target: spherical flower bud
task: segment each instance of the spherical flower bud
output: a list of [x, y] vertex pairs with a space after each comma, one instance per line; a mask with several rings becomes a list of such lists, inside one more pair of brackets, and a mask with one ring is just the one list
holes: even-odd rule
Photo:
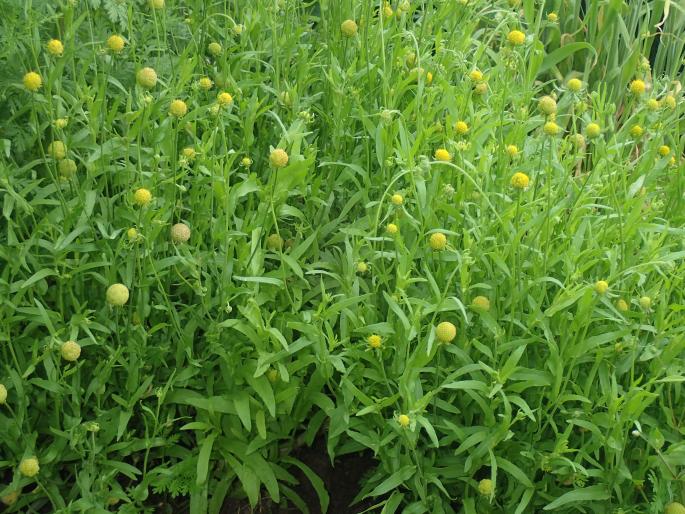
[[551, 136], [555, 136], [559, 134], [560, 130], [560, 128], [555, 122], [551, 121], [548, 122], [543, 126], [544, 133]]
[[441, 232], [436, 232], [431, 234], [429, 240], [429, 244], [432, 250], [437, 251], [442, 251], [446, 249], [447, 239], [445, 234]]
[[48, 146], [47, 151], [50, 156], [57, 160], [63, 160], [66, 156], [66, 147], [62, 141], [54, 141]]
[[394, 205], [399, 206], [403, 204], [404, 200], [403, 196], [398, 193], [392, 194], [391, 201]]
[[374, 349], [377, 349], [381, 347], [382, 340], [380, 336], [375, 334], [368, 336], [367, 341], [370, 347]]
[[659, 147], [658, 152], [662, 157], [668, 156], [670, 153], [670, 147], [666, 145], [663, 145]]
[[170, 232], [172, 241], [177, 244], [184, 243], [188, 241], [191, 235], [191, 230], [186, 224], [182, 223], [177, 223], [172, 226]]
[[232, 95], [226, 92], [222, 92], [218, 94], [217, 99], [218, 104], [222, 106], [223, 107], [229, 106], [233, 103], [233, 99]]
[[243, 157], [241, 161], [241, 165], [246, 168], [251, 166], [253, 162], [253, 160], [249, 157], [245, 156], [247, 157]]
[[632, 94], [637, 95], [635, 96], [641, 95], [645, 92], [646, 88], [646, 85], [644, 81], [637, 79], [631, 82], [629, 87]]
[[508, 155], [512, 158], [517, 157], [519, 152], [519, 150], [517, 146], [512, 144], [506, 146], [506, 151]]
[[442, 343], [448, 343], [452, 341], [456, 336], [457, 331], [455, 325], [450, 322], [444, 321], [437, 325], [436, 330], [436, 336], [438, 340]]
[[165, 5], [165, 0], [149, 0], [149, 5], [154, 9], [160, 10], [158, 9], [163, 9]]
[[108, 49], [115, 53], [118, 53], [122, 51], [125, 45], [124, 39], [120, 36], [115, 34], [110, 36], [106, 41], [106, 45]]
[[474, 88], [474, 92], [479, 95], [483, 95], [487, 92], [488, 88], [487, 83], [483, 82], [479, 82]]
[[152, 196], [151, 192], [147, 189], [143, 188], [139, 188], [134, 192], [134, 196], [133, 198], [135, 203], [140, 206], [145, 206], [149, 204], [152, 200]]
[[139, 238], [139, 233], [137, 229], [133, 227], [132, 227], [127, 230], [127, 236], [130, 242], [131, 241], [135, 241]]
[[129, 292], [128, 288], [124, 285], [120, 283], [116, 283], [109, 286], [106, 292], [106, 300], [110, 305], [117, 306], [122, 306], [128, 302], [129, 296]]
[[68, 119], [66, 118], [57, 118], [54, 123], [55, 127], [59, 129], [63, 129], [67, 127], [68, 123]]
[[623, 299], [621, 298], [616, 302], [616, 306], [618, 310], [622, 312], [626, 312], [629, 310], [629, 306], [627, 302]]
[[580, 92], [583, 86], [583, 82], [580, 79], [576, 78], [572, 78], [567, 82], [567, 86], [569, 90], [575, 93]]
[[269, 382], [274, 383], [278, 380], [279, 374], [277, 370], [272, 368], [267, 371], [266, 375]]
[[469, 127], [467, 123], [463, 121], [457, 121], [454, 126], [454, 128], [455, 132], [459, 135], [464, 135], [469, 131]]
[[642, 309], [647, 310], [651, 308], [652, 301], [650, 297], [648, 296], [644, 296], [639, 299], [639, 303]]
[[281, 236], [277, 233], [272, 233], [267, 237], [266, 241], [266, 245], [268, 249], [274, 251], [283, 249], [284, 242]]
[[77, 170], [77, 166], [75, 161], [71, 159], [65, 159], [60, 161], [58, 167], [60, 175], [65, 178], [70, 178], [74, 176]]
[[481, 495], [486, 496], [491, 496], [494, 491], [494, 485], [491, 479], [484, 479], [479, 482], [478, 486], [478, 490]]
[[241, 24], [237, 24], [233, 26], [232, 30], [234, 34], [234, 35], [239, 36], [242, 34], [245, 29], [245, 26]]
[[602, 280], [600, 280], [595, 283], [594, 288], [596, 292], [600, 295], [605, 295], [609, 288], [609, 284], [606, 281]]
[[643, 135], [644, 131], [642, 127], [639, 125], [633, 125], [630, 129], [630, 135], [634, 138], [639, 138]]
[[213, 82], [210, 78], [206, 77], [201, 77], [203, 78], [199, 79], [198, 84], [200, 88], [206, 91], [212, 88], [213, 86]]
[[30, 478], [36, 476], [39, 472], [40, 468], [38, 460], [36, 457], [29, 457], [22, 460], [19, 465], [19, 470], [21, 474], [25, 476]]
[[449, 151], [443, 148], [438, 148], [435, 152], [434, 156], [437, 161], [441, 161], [446, 162], [451, 161], [452, 157], [452, 156]]
[[570, 140], [573, 145], [577, 148], [581, 148], [585, 147], [586, 143], [585, 138], [582, 134], [574, 134], [570, 136]]
[[215, 56], [215, 57], [220, 55], [221, 54], [223, 50], [221, 45], [217, 42], [213, 42], [208, 45], [208, 50], [211, 55]]
[[522, 172], [518, 172], [513, 175], [511, 179], [511, 184], [513, 188], [520, 189], [525, 189], [529, 186], [530, 180], [526, 174]]
[[601, 127], [596, 123], [591, 123], [587, 125], [586, 130], [587, 136], [592, 139], [598, 137], [601, 133]]
[[23, 78], [23, 84], [26, 89], [32, 92], [36, 92], [41, 87], [42, 81], [41, 76], [37, 73], [32, 71], [25, 74]]
[[77, 342], [69, 340], [65, 342], [61, 345], [60, 352], [63, 359], [70, 362], [74, 362], [80, 357], [81, 353], [81, 346]]
[[16, 503], [19, 497], [19, 492], [15, 490], [0, 498], [0, 501], [5, 505], [9, 507], [10, 507]]
[[272, 149], [269, 159], [271, 165], [276, 168], [281, 168], [285, 167], [288, 163], [289, 157], [285, 150], [277, 148], [273, 150]]
[[192, 161], [196, 158], [197, 154], [196, 150], [192, 147], [185, 147], [182, 151], [182, 155], [187, 159]]
[[146, 67], [139, 70], [136, 76], [137, 82], [142, 88], [147, 89], [152, 89], [156, 85], [158, 78], [156, 73], [154, 69], [150, 67]]
[[676, 108], [677, 104], [676, 98], [671, 94], [668, 94], [663, 100], [664, 104], [667, 108], [672, 110]]
[[363, 261], [361, 261], [357, 263], [356, 267], [356, 271], [361, 274], [366, 273], [368, 270], [368, 265]]
[[8, 394], [8, 392], [5, 385], [0, 383], [0, 405], [4, 405], [6, 402]]
[[519, 46], [524, 44], [525, 40], [525, 34], [518, 30], [513, 30], [508, 33], [507, 37], [507, 41], [511, 44], [515, 46]]
[[558, 16], [555, 12], [551, 12], [547, 14], [547, 20], [551, 23], [556, 23], [558, 20]]
[[357, 35], [358, 29], [357, 23], [353, 19], [348, 19], [343, 21], [341, 25], [341, 30], [342, 34], [346, 37], [351, 38]]
[[476, 296], [473, 300], [471, 305], [474, 310], [483, 311], [490, 311], [490, 302], [488, 298], [484, 296]]
[[61, 41], [56, 39], [51, 39], [47, 44], [47, 50], [51, 55], [56, 56], [61, 56], [64, 51], [64, 47]]
[[407, 428], [410, 424], [410, 419], [408, 415], [404, 414], [400, 414], [398, 417], [398, 421], [399, 425], [403, 428]]
[[183, 100], [177, 99], [172, 101], [170, 105], [169, 112], [172, 116], [179, 118], [184, 116], [187, 114], [188, 108], [186, 104]]
[[480, 70], [474, 69], [469, 74], [469, 78], [474, 82], [481, 82], [484, 78], [483, 74]]
[[685, 506], [682, 504], [678, 502], [674, 502], [667, 504], [664, 511], [664, 514], [685, 514]]
[[399, 229], [397, 225], [393, 223], [389, 223], [386, 227], [386, 232], [391, 235], [394, 235], [398, 233]]
[[551, 115], [557, 113], [557, 104], [554, 98], [550, 96], [544, 96], [539, 100], [538, 104], [540, 111], [547, 115]]

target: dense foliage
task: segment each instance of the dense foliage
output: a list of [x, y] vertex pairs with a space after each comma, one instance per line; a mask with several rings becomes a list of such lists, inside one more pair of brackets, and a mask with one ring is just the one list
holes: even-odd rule
[[683, 514], [685, 436], [685, 302], [684, 113], [682, 94], [685, 10], [681, 2], [649, 0], [379, 0], [0, 0], [0, 496], [8, 512], [159, 512], [160, 501], [192, 514], [220, 512], [228, 497], [267, 511], [277, 504], [308, 510], [296, 487], [297, 476], [310, 480], [325, 511], [330, 493], [295, 451], [322, 436], [331, 459], [367, 449], [378, 465], [360, 480], [358, 499], [371, 499], [374, 513], [618, 512]]

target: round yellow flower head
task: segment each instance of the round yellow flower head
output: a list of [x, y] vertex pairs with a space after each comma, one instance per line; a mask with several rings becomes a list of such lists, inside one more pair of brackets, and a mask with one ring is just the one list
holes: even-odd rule
[[547, 20], [552, 23], [556, 23], [558, 20], [558, 15], [554, 12], [549, 12], [547, 16]]
[[511, 184], [513, 188], [520, 189], [526, 189], [529, 185], [530, 181], [529, 176], [522, 172], [517, 172], [512, 176], [511, 180]]
[[150, 67], [144, 67], [138, 71], [136, 76], [137, 82], [142, 88], [147, 89], [152, 89], [156, 85], [158, 78], [156, 73], [154, 69]]
[[557, 111], [557, 103], [555, 99], [550, 96], [544, 96], [540, 99], [538, 104], [540, 111], [547, 115], [555, 114]]
[[651, 307], [652, 301], [650, 297], [648, 296], [644, 296], [639, 299], [639, 303], [643, 310], [649, 310]]
[[479, 70], [475, 69], [469, 73], [469, 77], [472, 81], [476, 82], [480, 82], [483, 81], [484, 75], [483, 77], [483, 73]]
[[154, 9], [163, 9], [165, 5], [165, 0], [149, 0], [149, 2], [150, 6]]
[[664, 514], [685, 514], [685, 506], [682, 504], [678, 502], [674, 502], [667, 504], [664, 511]]
[[643, 135], [644, 131], [642, 127], [639, 125], [635, 125], [631, 127], [630, 131], [630, 135], [635, 138], [639, 138]]
[[658, 152], [662, 157], [668, 156], [670, 153], [670, 147], [666, 145], [663, 145], [659, 147]]
[[222, 53], [223, 49], [221, 45], [219, 43], [215, 42], [211, 42], [208, 46], [208, 50], [210, 54], [214, 56], [218, 56]]
[[676, 98], [672, 94], [668, 94], [663, 100], [663, 102], [666, 106], [667, 108], [672, 110], [676, 108], [677, 104]]
[[435, 152], [434, 156], [437, 161], [441, 161], [446, 162], [451, 161], [452, 157], [452, 156], [449, 151], [443, 148], [438, 148]]
[[454, 128], [455, 132], [459, 135], [464, 135], [469, 131], [469, 127], [467, 123], [463, 121], [457, 121], [454, 126]]
[[70, 178], [74, 176], [77, 170], [77, 166], [75, 161], [71, 159], [65, 159], [60, 161], [58, 167], [60, 175], [65, 178]]
[[170, 103], [169, 113], [173, 116], [179, 118], [184, 116], [187, 114], [188, 108], [185, 102], [179, 99], [175, 99]]
[[408, 415], [404, 414], [400, 414], [398, 417], [398, 421], [399, 425], [403, 428], [407, 428], [410, 424], [410, 419]]
[[622, 298], [616, 302], [616, 306], [618, 310], [622, 312], [626, 312], [629, 310], [629, 306], [627, 302]]
[[57, 118], [54, 123], [55, 127], [59, 129], [63, 129], [67, 127], [68, 123], [68, 119], [66, 118]]
[[370, 347], [374, 349], [377, 349], [381, 347], [382, 340], [380, 336], [375, 334], [368, 336], [367, 341]]
[[171, 238], [174, 243], [184, 243], [188, 241], [191, 235], [191, 231], [189, 227], [183, 223], [176, 223], [171, 228]]
[[6, 388], [3, 383], [2, 385], [0, 382], [0, 405], [4, 405], [6, 402], [8, 394], [8, 392]]
[[394, 205], [399, 206], [403, 204], [404, 200], [403, 196], [398, 193], [392, 194], [391, 201]]
[[54, 141], [48, 146], [47, 150], [48, 154], [57, 160], [63, 160], [66, 156], [66, 147], [62, 141]]
[[288, 163], [289, 157], [286, 151], [280, 148], [275, 148], [277, 149], [272, 150], [269, 157], [270, 164], [275, 168], [281, 168], [285, 167]]
[[226, 92], [221, 92], [217, 97], [217, 102], [223, 107], [229, 106], [233, 103], [233, 99], [232, 95]]
[[583, 83], [580, 79], [576, 78], [572, 78], [567, 82], [567, 86], [569, 90], [576, 93], [581, 91], [583, 87]]
[[108, 49], [115, 53], [118, 53], [122, 51], [125, 45], [124, 39], [120, 36], [115, 34], [109, 37], [106, 42]]
[[441, 232], [436, 232], [431, 234], [429, 240], [429, 244], [432, 250], [437, 251], [442, 251], [446, 249], [447, 239], [445, 234]]
[[38, 460], [36, 457], [30, 457], [22, 459], [19, 465], [19, 470], [21, 474], [25, 476], [30, 478], [36, 476], [39, 472], [40, 468]]
[[558, 135], [560, 131], [560, 127], [554, 122], [550, 121], [544, 124], [543, 130], [545, 134], [552, 136]]
[[399, 229], [397, 225], [393, 223], [389, 223], [386, 227], [386, 232], [391, 235], [394, 235], [398, 233]]
[[143, 188], [138, 188], [134, 193], [134, 202], [140, 206], [145, 206], [149, 204], [152, 200], [152, 196], [151, 192], [147, 189]]
[[37, 73], [32, 71], [25, 74], [23, 78], [23, 84], [26, 89], [32, 92], [36, 92], [41, 87], [42, 81], [41, 76]]
[[488, 298], [484, 296], [476, 296], [472, 302], [472, 309], [480, 311], [490, 311], [490, 302]]
[[431, 84], [433, 80], [433, 74], [430, 72], [426, 72], [426, 80], [428, 84]]
[[341, 30], [342, 34], [346, 37], [351, 38], [357, 35], [358, 29], [357, 23], [353, 19], [348, 19], [343, 21], [341, 25]]
[[525, 34], [518, 30], [513, 30], [508, 33], [507, 37], [507, 41], [511, 44], [515, 46], [519, 46], [524, 44], [525, 40]]
[[609, 288], [609, 284], [605, 281], [604, 280], [600, 280], [595, 283], [594, 288], [597, 293], [601, 295], [605, 295]]
[[506, 146], [506, 151], [508, 155], [512, 158], [513, 158], [517, 157], [519, 153], [519, 148], [515, 145], [511, 144]]
[[487, 83], [483, 82], [479, 82], [474, 88], [474, 92], [479, 95], [483, 95], [488, 92], [488, 88]]
[[660, 102], [657, 99], [651, 98], [647, 101], [647, 108], [651, 111], [657, 111], [661, 106]]
[[645, 82], [639, 79], [636, 79], [631, 82], [629, 87], [632, 94], [637, 95], [643, 95], [646, 89], [646, 85]]
[[491, 496], [494, 491], [494, 485], [491, 479], [482, 479], [478, 485], [478, 490], [481, 495], [486, 496]]
[[51, 39], [47, 44], [47, 50], [51, 55], [56, 56], [61, 56], [64, 51], [64, 47], [61, 41], [56, 39]]
[[243, 157], [241, 161], [241, 165], [244, 167], [249, 167], [252, 165], [253, 161], [250, 157], [246, 156], [244, 157]]
[[598, 137], [601, 133], [601, 127], [596, 123], [591, 123], [587, 125], [586, 130], [587, 136], [592, 139]]
[[367, 272], [368, 270], [368, 264], [363, 261], [359, 261], [356, 266], [356, 270], [357, 272], [362, 274]]
[[245, 26], [241, 24], [237, 24], [233, 26], [232, 30], [234, 34], [234, 35], [239, 36], [242, 34], [245, 28]]
[[581, 148], [585, 147], [586, 141], [585, 142], [585, 137], [581, 134], [574, 134], [570, 136], [570, 140], [573, 145], [577, 148]]
[[139, 234], [136, 228], [132, 227], [127, 230], [127, 236], [130, 241], [135, 241], [139, 238]]
[[209, 78], [207, 77], [203, 77], [199, 79], [198, 84], [200, 88], [206, 91], [211, 89], [213, 86], [213, 81]]
[[281, 236], [277, 233], [272, 233], [267, 237], [266, 241], [266, 245], [268, 249], [273, 250], [280, 250], [283, 248], [284, 242]]
[[15, 490], [4, 496], [0, 498], [0, 501], [5, 505], [10, 507], [16, 503], [19, 497], [19, 492]]
[[81, 346], [76, 342], [71, 340], [63, 343], [61, 346], [60, 350], [62, 358], [67, 361], [72, 362], [76, 361], [80, 357], [81, 353]]
[[383, 11], [383, 13], [386, 18], [390, 18], [394, 14], [392, 8], [388, 2], [384, 2]]
[[191, 160], [191, 161], [195, 159], [197, 155], [196, 150], [192, 147], [186, 147], [182, 150], [182, 154], [186, 159]]
[[436, 330], [436, 336], [439, 342], [444, 343], [448, 343], [452, 341], [456, 336], [457, 331], [455, 325], [450, 322], [444, 321], [437, 325]]
[[109, 286], [106, 292], [106, 300], [110, 305], [117, 306], [122, 306], [126, 304], [129, 298], [129, 292], [128, 288], [124, 285], [120, 283], [116, 283]]

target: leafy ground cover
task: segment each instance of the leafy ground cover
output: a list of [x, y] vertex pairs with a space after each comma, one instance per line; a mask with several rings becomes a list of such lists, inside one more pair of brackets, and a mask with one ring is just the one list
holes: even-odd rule
[[685, 52], [685, 7], [670, 0], [392, 0], [178, 0], [0, 0], [0, 234], [0, 497], [6, 512], [254, 512], [509, 513], [565, 512], [683, 514], [685, 314], [684, 104], [681, 89]]

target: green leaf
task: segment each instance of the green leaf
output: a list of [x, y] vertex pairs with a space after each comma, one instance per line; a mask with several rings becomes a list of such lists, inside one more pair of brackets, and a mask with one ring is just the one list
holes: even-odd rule
[[595, 56], [597, 55], [597, 51], [590, 43], [584, 42], [573, 42], [575, 43], [570, 43], [555, 50], [544, 57], [538, 73], [544, 73], [554, 66], [555, 66], [575, 53], [583, 50], [587, 50]]
[[207, 479], [210, 459], [213, 445], [217, 435], [216, 433], [212, 433], [202, 441], [198, 458], [197, 467], [197, 473], [196, 484], [201, 485], [205, 483]]
[[545, 506], [543, 510], [550, 510], [557, 509], [566, 505], [574, 503], [593, 501], [606, 500], [612, 497], [604, 485], [596, 485], [567, 492]]

